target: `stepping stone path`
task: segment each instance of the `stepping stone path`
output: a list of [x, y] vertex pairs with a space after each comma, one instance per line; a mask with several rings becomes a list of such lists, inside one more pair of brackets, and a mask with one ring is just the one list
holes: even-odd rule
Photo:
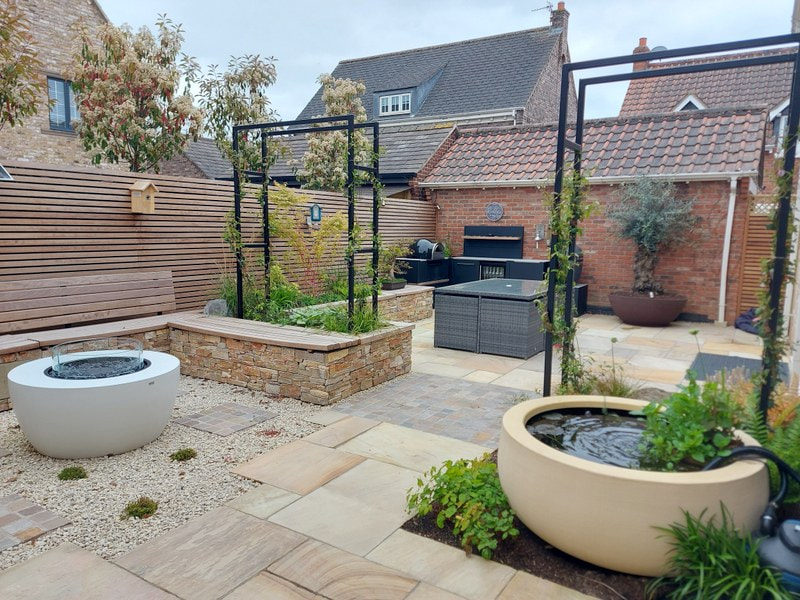
[[262, 409], [235, 403], [223, 403], [191, 415], [174, 420], [175, 423], [222, 436], [227, 436], [277, 416], [277, 414]]
[[32, 540], [49, 531], [71, 523], [68, 519], [63, 518], [39, 505], [32, 502], [16, 493], [0, 497], [0, 551], [7, 549], [23, 542]]

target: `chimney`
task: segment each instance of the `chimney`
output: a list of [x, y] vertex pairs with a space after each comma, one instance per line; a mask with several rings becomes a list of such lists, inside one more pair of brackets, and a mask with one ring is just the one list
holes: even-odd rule
[[551, 22], [550, 26], [550, 30], [561, 29], [564, 34], [565, 39], [567, 34], [568, 21], [570, 13], [565, 8], [565, 2], [563, 1], [558, 2], [556, 10], [550, 12], [550, 18]]
[[[633, 49], [633, 54], [639, 54], [646, 53], [650, 52], [650, 48], [647, 45], [647, 38], [643, 37], [639, 39], [639, 45]], [[638, 62], [633, 62], [633, 72], [645, 70], [649, 67], [649, 61], [642, 61]]]

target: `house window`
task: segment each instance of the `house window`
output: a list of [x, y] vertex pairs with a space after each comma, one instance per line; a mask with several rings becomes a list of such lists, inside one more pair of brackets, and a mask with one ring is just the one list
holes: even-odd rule
[[77, 108], [74, 94], [70, 81], [52, 77], [48, 77], [48, 95], [50, 103], [50, 109], [49, 113], [50, 127], [53, 130], [72, 132], [74, 123], [80, 120], [80, 116]]
[[380, 115], [403, 114], [411, 113], [411, 93], [404, 93], [402, 94], [397, 94], [380, 97]]
[[706, 105], [698, 98], [694, 95], [690, 94], [677, 104], [675, 108], [675, 112], [707, 109]]
[[698, 108], [693, 102], [689, 101], [679, 110], [683, 111], [694, 110], [698, 110]]

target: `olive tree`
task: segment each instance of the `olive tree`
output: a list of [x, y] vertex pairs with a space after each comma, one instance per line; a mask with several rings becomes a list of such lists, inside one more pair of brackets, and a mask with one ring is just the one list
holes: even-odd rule
[[77, 130], [85, 149], [90, 153], [95, 164], [105, 160], [112, 163], [127, 162], [131, 171], [158, 171], [159, 163], [168, 159], [181, 150], [190, 138], [196, 139], [202, 124], [202, 111], [193, 104], [189, 88], [196, 77], [198, 66], [195, 60], [182, 53], [183, 31], [164, 16], [159, 16], [155, 36], [146, 26], [135, 32], [127, 25], [119, 27], [109, 24], [102, 26], [94, 36], [84, 26], [78, 29], [79, 49], [74, 58], [71, 76], [81, 116]]

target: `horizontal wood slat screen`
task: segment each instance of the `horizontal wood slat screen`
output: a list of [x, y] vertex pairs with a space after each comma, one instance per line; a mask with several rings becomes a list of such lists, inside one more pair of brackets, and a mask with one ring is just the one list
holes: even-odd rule
[[[0, 181], [0, 283], [5, 281], [140, 271], [172, 270], [178, 311], [198, 308], [215, 295], [222, 269], [234, 269], [233, 256], [222, 238], [226, 214], [233, 208], [232, 182], [121, 172], [99, 169], [11, 162], [5, 164], [15, 181]], [[431, 203], [414, 200], [388, 198], [380, 213], [380, 231], [385, 242], [435, 236], [435, 210]], [[155, 214], [131, 214], [129, 185], [138, 180], [151, 180], [158, 188]], [[307, 197], [307, 207], [316, 202], [323, 208], [323, 218], [347, 209], [347, 200], [339, 194], [314, 191], [299, 191]], [[259, 206], [254, 197], [248, 197], [243, 203], [243, 240], [259, 241]], [[371, 198], [361, 197], [357, 204], [357, 218], [365, 227], [371, 222]], [[287, 246], [283, 240], [273, 240], [273, 253], [282, 264], [287, 263]], [[344, 268], [343, 256], [339, 253], [329, 261], [331, 265]], [[292, 281], [303, 275], [288, 270]], [[371, 237], [365, 233], [365, 245]]]

